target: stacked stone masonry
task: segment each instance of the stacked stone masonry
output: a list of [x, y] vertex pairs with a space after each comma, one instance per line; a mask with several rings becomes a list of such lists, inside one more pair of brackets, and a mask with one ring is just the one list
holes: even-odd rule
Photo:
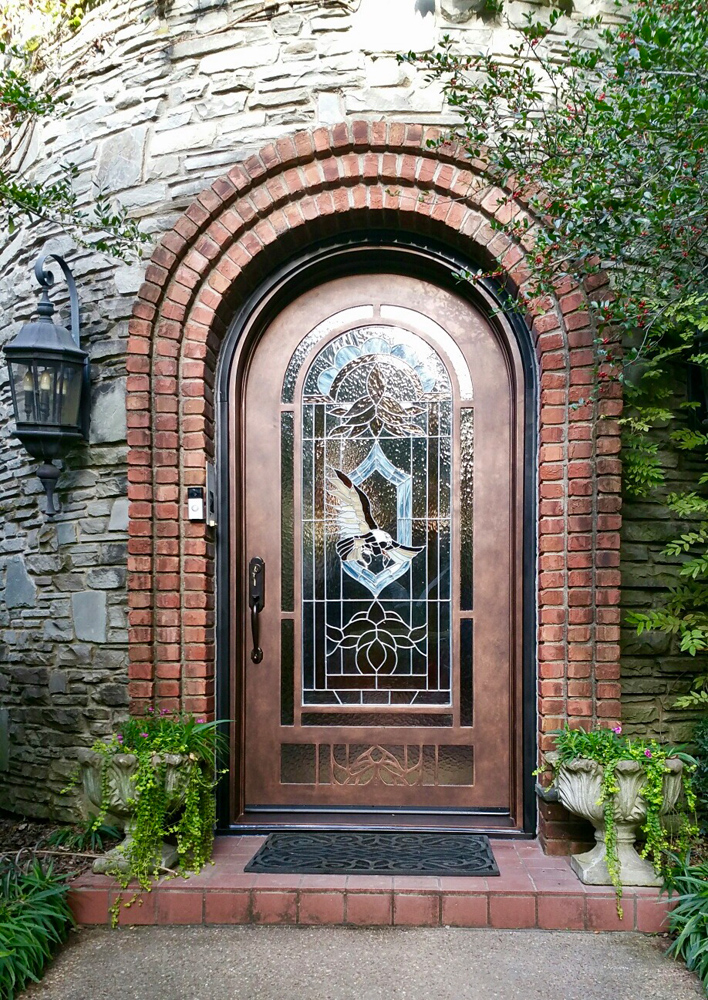
[[[503, 25], [477, 16], [469, 0], [445, 0], [426, 16], [412, 0], [339, 0], [225, 4], [178, 0], [166, 9], [137, 1], [98, 4], [62, 50], [62, 71], [73, 78], [70, 113], [20, 136], [18, 150], [39, 180], [50, 179], [62, 159], [78, 165], [78, 189], [88, 192], [94, 182], [118, 197], [155, 240], [151, 259], [133, 264], [107, 260], [38, 225], [17, 232], [0, 251], [3, 342], [29, 318], [37, 299], [30, 268], [41, 249], [66, 254], [79, 283], [84, 337], [93, 365], [91, 441], [71, 456], [59, 482], [63, 510], [54, 523], [45, 522], [34, 467], [11, 434], [8, 374], [0, 369], [0, 790], [3, 806], [29, 813], [67, 812], [59, 791], [71, 770], [74, 749], [105, 733], [131, 702], [138, 709], [152, 702], [202, 712], [213, 708], [214, 642], [213, 538], [208, 529], [185, 521], [185, 487], [202, 483], [214, 442], [213, 389], [220, 340], [237, 304], [278, 262], [321, 237], [381, 224], [439, 237], [478, 264], [499, 263], [518, 289], [525, 284], [523, 248], [509, 245], [491, 226], [500, 192], [483, 187], [474, 166], [451, 147], [431, 152], [429, 126], [450, 123], [441, 92], [394, 58], [397, 51], [429, 49], [446, 33], [463, 49], [508, 52], [512, 36]], [[543, 735], [567, 719], [600, 723], [620, 717], [619, 651], [620, 595], [619, 398], [606, 398], [598, 413], [574, 404], [586, 396], [593, 362], [593, 337], [586, 296], [602, 296], [602, 288], [564, 289], [530, 320], [538, 359], [540, 390], [538, 707]], [[546, 834], [551, 841], [563, 832], [549, 810]], [[576, 18], [604, 7], [590, 0], [577, 4]], [[54, 300], [66, 311], [65, 294], [59, 285]], [[559, 30], [552, 43], [559, 54], [565, 37]], [[514, 3], [519, 15], [537, 4]]]

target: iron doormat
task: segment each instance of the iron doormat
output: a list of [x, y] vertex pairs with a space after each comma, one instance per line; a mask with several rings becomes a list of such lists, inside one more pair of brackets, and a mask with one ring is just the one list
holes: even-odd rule
[[245, 868], [246, 872], [305, 874], [321, 874], [441, 876], [499, 876], [499, 871], [487, 836], [468, 834], [407, 833], [363, 833], [339, 831], [335, 832], [280, 832], [271, 834]]

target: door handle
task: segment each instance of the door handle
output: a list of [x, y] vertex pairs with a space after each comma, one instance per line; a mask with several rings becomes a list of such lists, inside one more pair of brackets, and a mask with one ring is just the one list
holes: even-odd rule
[[251, 614], [252, 643], [251, 660], [255, 663], [260, 663], [263, 658], [263, 652], [260, 646], [260, 627], [259, 616], [265, 605], [265, 562], [259, 557], [253, 557], [249, 565], [249, 603]]

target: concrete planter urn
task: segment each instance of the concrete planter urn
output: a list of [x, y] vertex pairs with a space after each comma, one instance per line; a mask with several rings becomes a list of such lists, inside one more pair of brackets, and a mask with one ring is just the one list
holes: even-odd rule
[[[125, 837], [121, 843], [94, 862], [93, 871], [100, 874], [114, 874], [131, 875], [131, 866], [126, 851], [133, 839], [134, 817], [138, 794], [135, 785], [139, 758], [130, 753], [118, 753], [107, 757], [103, 754], [89, 749], [80, 749], [78, 755], [84, 792], [89, 801], [99, 809], [105, 808], [107, 813], [116, 818], [116, 824], [124, 829]], [[153, 761], [156, 767], [165, 764], [165, 785], [167, 814], [175, 813], [183, 806], [190, 772], [194, 762], [187, 756], [174, 754], [155, 754]], [[178, 858], [177, 847], [164, 840], [161, 848], [160, 867], [167, 869], [173, 868]]]
[[[588, 852], [571, 856], [571, 866], [582, 882], [591, 885], [612, 885], [612, 880], [606, 862], [607, 855], [604, 805], [599, 804], [602, 793], [603, 766], [594, 760], [579, 758], [558, 766], [558, 752], [550, 752], [544, 755], [554, 771], [554, 787], [558, 789], [560, 803], [567, 809], [591, 822], [595, 828], [596, 846]], [[651, 863], [639, 855], [634, 847], [640, 828], [647, 819], [647, 806], [640, 793], [647, 781], [646, 772], [639, 761], [623, 760], [614, 767], [618, 790], [616, 795], [614, 813], [621, 884], [628, 886], [660, 886], [663, 880], [657, 875]], [[660, 815], [666, 815], [675, 807], [682, 787], [683, 762], [675, 757], [665, 760], [668, 770], [663, 779], [663, 802]]]

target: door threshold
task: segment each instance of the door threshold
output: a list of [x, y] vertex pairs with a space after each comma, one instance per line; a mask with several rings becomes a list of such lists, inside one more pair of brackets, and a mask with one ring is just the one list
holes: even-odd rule
[[495, 837], [507, 837], [531, 839], [535, 835], [525, 832], [517, 826], [509, 815], [482, 814], [478, 813], [456, 814], [437, 813], [433, 814], [376, 812], [270, 812], [243, 812], [231, 825], [217, 829], [220, 835], [261, 835], [276, 831], [293, 831], [304, 830], [321, 831], [342, 830], [384, 832], [407, 830], [413, 832], [467, 833], [484, 834]]

